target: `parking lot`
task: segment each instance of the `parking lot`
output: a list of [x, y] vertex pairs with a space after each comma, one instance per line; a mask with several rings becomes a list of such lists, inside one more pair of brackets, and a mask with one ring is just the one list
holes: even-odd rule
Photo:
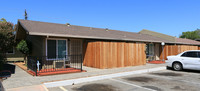
[[85, 83], [71, 85], [59, 87], [52, 88], [48, 88], [49, 91], [199, 91], [200, 87], [200, 73], [197, 71], [179, 71], [167, 70], [163, 70], [161, 71], [153, 72], [144, 74], [132, 75], [121, 77], [109, 79], [102, 80]]

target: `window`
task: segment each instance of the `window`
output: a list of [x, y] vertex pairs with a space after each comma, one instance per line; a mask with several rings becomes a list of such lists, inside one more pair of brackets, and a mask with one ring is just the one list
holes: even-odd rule
[[154, 55], [154, 44], [150, 43], [152, 44], [147, 44], [146, 47], [146, 54], [149, 55]]
[[59, 40], [47, 39], [47, 58], [49, 59], [53, 59], [64, 58], [67, 54], [67, 40]]
[[58, 40], [57, 43], [58, 41], [57, 45], [58, 43], [58, 52], [57, 50], [58, 54], [58, 58], [62, 58], [65, 57], [66, 53], [66, 40]]
[[200, 58], [200, 52], [196, 52], [198, 53], [198, 58]]
[[186, 57], [187, 52], [186, 52], [182, 54], [181, 57]]
[[180, 56], [184, 57], [188, 57], [197, 58], [198, 56], [197, 52], [186, 52]]
[[14, 54], [14, 47], [13, 47], [7, 51], [7, 54]]

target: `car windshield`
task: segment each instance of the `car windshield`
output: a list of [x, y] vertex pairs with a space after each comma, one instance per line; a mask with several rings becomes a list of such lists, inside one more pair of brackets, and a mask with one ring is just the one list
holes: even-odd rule
[[175, 56], [179, 56], [180, 54], [180, 57], [183, 53], [183, 52], [178, 54]]

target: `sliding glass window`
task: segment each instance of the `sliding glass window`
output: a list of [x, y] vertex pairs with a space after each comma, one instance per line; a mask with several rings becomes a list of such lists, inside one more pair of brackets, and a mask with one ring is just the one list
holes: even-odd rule
[[47, 42], [47, 55], [48, 59], [53, 59], [64, 58], [67, 54], [67, 41], [65, 40], [56, 40], [50, 39], [52, 40], [48, 39]]
[[59, 40], [57, 41], [58, 43], [58, 58], [61, 58], [65, 57], [66, 53], [66, 40]]

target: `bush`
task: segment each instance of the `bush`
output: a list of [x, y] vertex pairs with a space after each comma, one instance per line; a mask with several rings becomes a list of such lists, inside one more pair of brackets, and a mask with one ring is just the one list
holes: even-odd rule
[[18, 49], [16, 50], [18, 50], [24, 54], [26, 55], [29, 54], [29, 49], [26, 41], [25, 40], [21, 40], [18, 44], [16, 48]]
[[24, 54], [24, 60], [26, 63], [26, 58], [31, 52], [31, 43], [24, 40], [21, 40], [17, 45], [16, 49]]

